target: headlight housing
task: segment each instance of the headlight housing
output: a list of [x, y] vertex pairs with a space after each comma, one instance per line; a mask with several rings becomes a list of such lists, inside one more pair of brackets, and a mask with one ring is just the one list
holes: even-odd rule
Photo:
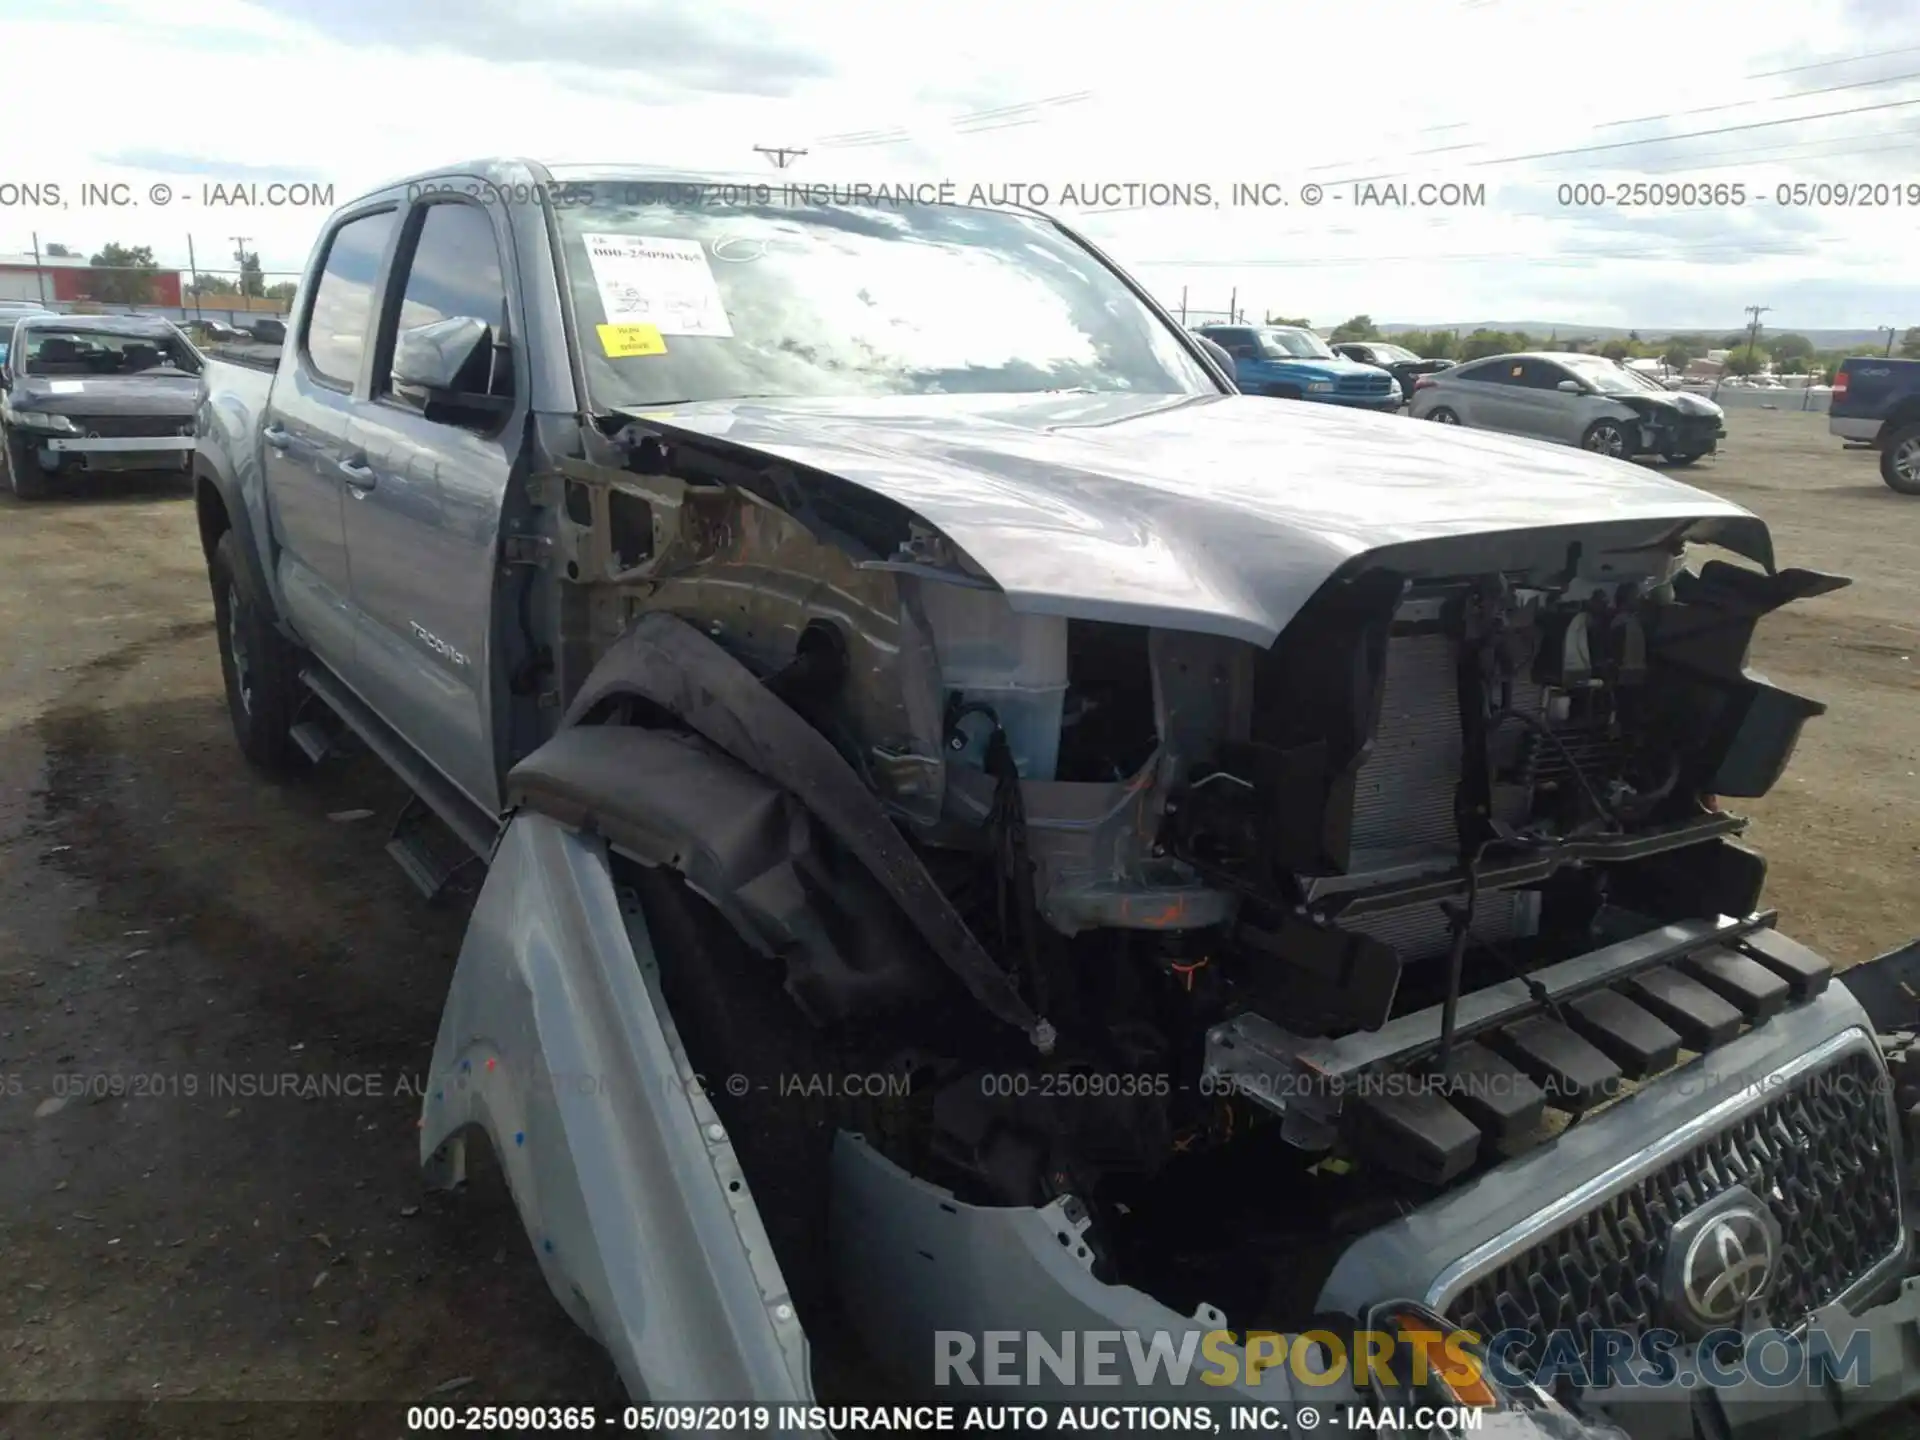
[[67, 415], [30, 411], [16, 411], [11, 412], [12, 423], [24, 429], [53, 434], [73, 434], [79, 432], [79, 428]]

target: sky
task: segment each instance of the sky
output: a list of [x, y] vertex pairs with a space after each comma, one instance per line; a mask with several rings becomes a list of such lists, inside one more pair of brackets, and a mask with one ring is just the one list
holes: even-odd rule
[[[1738, 329], [1758, 304], [1771, 330], [1920, 325], [1920, 4], [1903, 0], [1375, 0], [1363, 7], [1293, 0], [1022, 0], [886, 4], [868, 0], [318, 0], [0, 0], [0, 63], [13, 115], [40, 118], [0, 162], [0, 253], [57, 241], [89, 254], [106, 242], [150, 245], [163, 264], [229, 265], [239, 235], [271, 271], [299, 271], [329, 205], [278, 203], [269, 183], [330, 185], [335, 203], [394, 178], [481, 155], [652, 165], [781, 181], [1011, 187], [1078, 228], [1169, 305], [1304, 317], [1325, 328], [1355, 314], [1403, 323], [1540, 320], [1618, 326]], [[82, 203], [87, 183], [124, 186], [128, 204]], [[782, 172], [755, 145], [806, 150]], [[84, 56], [84, 85], [70, 68], [20, 57]], [[256, 185], [251, 206], [230, 203], [241, 183]], [[1237, 183], [1266, 203], [1234, 203]]]

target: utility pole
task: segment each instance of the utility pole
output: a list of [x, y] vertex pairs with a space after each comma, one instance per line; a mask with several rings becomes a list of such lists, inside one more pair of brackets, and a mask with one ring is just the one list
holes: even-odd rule
[[755, 152], [767, 156], [777, 168], [783, 170], [789, 167], [792, 160], [807, 155], [808, 151], [802, 148], [770, 147], [757, 145], [752, 147]]
[[1885, 327], [1880, 327], [1885, 329], [1887, 336], [1887, 342], [1885, 351], [1885, 355], [1890, 358], [1896, 333], [1896, 327], [1890, 326]]
[[201, 319], [200, 296], [200, 288], [193, 239], [190, 233], [187, 237], [187, 246], [189, 254], [189, 264], [195, 319]]
[[1757, 346], [1757, 336], [1760, 325], [1760, 317], [1771, 310], [1769, 306], [1747, 306], [1746, 311], [1750, 317], [1750, 326], [1748, 364], [1752, 368]]
[[[244, 302], [251, 301], [245, 289], [247, 242], [251, 237], [241, 236], [231, 236], [236, 246], [234, 257], [240, 268], [236, 286], [237, 297]], [[251, 310], [250, 303], [241, 307]]]
[[31, 235], [36, 283], [41, 304], [44, 306], [46, 302], [46, 294], [45, 275], [42, 266], [42, 254], [36, 230]]

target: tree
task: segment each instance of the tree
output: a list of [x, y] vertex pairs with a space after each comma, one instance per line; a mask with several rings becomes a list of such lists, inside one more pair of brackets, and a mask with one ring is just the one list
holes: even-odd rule
[[1511, 342], [1511, 337], [1504, 332], [1493, 331], [1479, 327], [1460, 343], [1460, 359], [1469, 360], [1504, 353], [1516, 348]]
[[212, 295], [236, 295], [240, 292], [235, 281], [216, 275], [201, 274], [188, 286], [188, 293], [201, 296]]
[[1630, 330], [1627, 339], [1628, 343], [1634, 346], [1638, 346], [1643, 343], [1640, 334], [1635, 330]]
[[158, 271], [150, 246], [128, 247], [109, 242], [88, 260], [97, 272], [87, 280], [92, 299], [114, 303], [131, 304], [151, 303], [153, 294], [152, 278]]
[[76, 256], [74, 250], [67, 245], [57, 242], [50, 242], [43, 248], [43, 252], [47, 257], [60, 258], [64, 257], [69, 258]]
[[1748, 375], [1758, 373], [1766, 368], [1769, 362], [1769, 352], [1763, 347], [1750, 347], [1744, 343], [1737, 348], [1730, 348], [1726, 367], [1729, 374]]
[[264, 298], [275, 300], [290, 301], [294, 298], [297, 288], [296, 282], [286, 281], [267, 286], [263, 292]]
[[1307, 329], [1312, 329], [1311, 321], [1303, 318], [1291, 318], [1267, 314], [1264, 321], [1265, 325]]
[[257, 252], [241, 251], [239, 257], [241, 266], [240, 291], [247, 296], [260, 297], [263, 293], [263, 274]]
[[1796, 333], [1784, 333], [1771, 336], [1770, 348], [1777, 361], [1796, 360], [1804, 361], [1814, 353], [1815, 347], [1807, 337]]
[[1604, 343], [1600, 351], [1601, 355], [1608, 359], [1618, 362], [1633, 358], [1634, 348], [1626, 340], [1613, 339]]
[[1369, 315], [1361, 314], [1351, 318], [1335, 328], [1331, 334], [1331, 340], [1336, 343], [1378, 340], [1383, 338]]
[[1909, 328], [1904, 334], [1899, 344], [1900, 355], [1905, 358], [1920, 358], [1920, 326]]
[[1661, 358], [1668, 367], [1675, 370], [1684, 370], [1696, 358], [1692, 348], [1681, 340], [1671, 340]]

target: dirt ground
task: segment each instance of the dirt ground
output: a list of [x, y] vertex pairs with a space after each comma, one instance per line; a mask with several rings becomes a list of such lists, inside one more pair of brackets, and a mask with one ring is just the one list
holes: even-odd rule
[[[372, 760], [350, 761], [278, 789], [242, 768], [224, 714], [207, 588], [189, 501], [169, 483], [119, 480], [31, 506], [0, 498], [0, 988], [0, 1402], [0, 1435], [146, 1434], [136, 1416], [41, 1402], [416, 1399], [441, 1394], [462, 1403], [623, 1403], [609, 1364], [548, 1296], [498, 1174], [483, 1174], [457, 1198], [423, 1193], [416, 1167], [417, 1094], [462, 930], [465, 901], [426, 905], [381, 850], [402, 795]], [[1852, 588], [1793, 608], [1764, 626], [1755, 663], [1774, 678], [1827, 701], [1777, 793], [1750, 806], [1784, 929], [1847, 963], [1920, 935], [1920, 504], [1882, 486], [1869, 453], [1844, 451], [1817, 415], [1735, 412], [1726, 451], [1688, 477], [1757, 511], [1773, 525], [1782, 563], [1853, 575]], [[287, 1073], [360, 1077], [357, 1095], [254, 1094]], [[345, 1434], [338, 1416], [275, 1409], [273, 1433]]]

